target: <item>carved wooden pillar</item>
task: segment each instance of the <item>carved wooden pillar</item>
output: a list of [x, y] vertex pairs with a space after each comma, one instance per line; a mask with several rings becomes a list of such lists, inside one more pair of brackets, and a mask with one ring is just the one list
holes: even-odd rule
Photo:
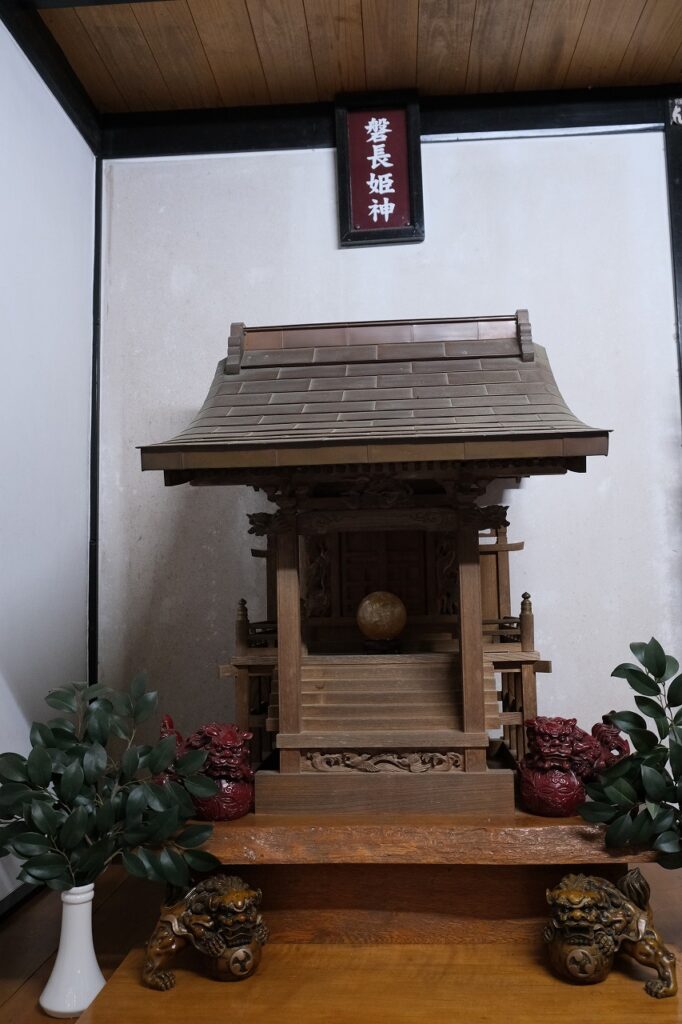
[[499, 616], [503, 618], [511, 616], [510, 589], [510, 573], [507, 528], [503, 526], [496, 529], [496, 545], [499, 549], [497, 553], [497, 576]]
[[[296, 734], [300, 732], [301, 641], [300, 593], [298, 539], [296, 529], [292, 528], [277, 534], [277, 620], [278, 654], [279, 728], [281, 733]], [[300, 769], [300, 754], [298, 750], [280, 750], [280, 772], [285, 773], [298, 773]]]
[[237, 655], [246, 655], [248, 651], [249, 629], [249, 622], [247, 601], [243, 598], [239, 600], [235, 624], [235, 650]]
[[[537, 716], [537, 703], [536, 682], [534, 664], [524, 663], [521, 667], [521, 678], [520, 682], [521, 692], [520, 702], [523, 712], [524, 721]], [[534, 630], [534, 617], [530, 595], [527, 591], [522, 596], [521, 610], [519, 619], [520, 627], [520, 638], [522, 651], [533, 651], [535, 647]], [[525, 730], [521, 726], [519, 738], [519, 757], [527, 753], [527, 744]]]
[[[481, 584], [480, 573], [478, 527], [476, 523], [463, 521], [457, 530], [459, 619], [459, 637], [462, 680], [463, 728], [465, 732], [485, 733], [485, 703], [483, 665]], [[466, 749], [465, 754], [465, 771], [486, 771], [486, 749]]]
[[[248, 730], [249, 726], [250, 698], [250, 683], [248, 669], [243, 664], [236, 668], [234, 693], [235, 699], [234, 720], [241, 729]], [[235, 653], [238, 658], [243, 658], [248, 654], [249, 624], [247, 602], [243, 598], [239, 601], [235, 624]]]
[[526, 592], [522, 596], [522, 600], [519, 620], [521, 649], [524, 651], [533, 651], [535, 648], [534, 633], [534, 617], [530, 595]]
[[266, 619], [270, 621], [276, 619], [277, 599], [277, 550], [276, 537], [272, 535], [268, 535], [267, 540], [266, 583]]

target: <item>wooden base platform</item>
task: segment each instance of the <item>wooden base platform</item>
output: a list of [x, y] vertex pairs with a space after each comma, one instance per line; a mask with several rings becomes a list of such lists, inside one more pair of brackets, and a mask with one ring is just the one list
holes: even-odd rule
[[378, 808], [409, 813], [427, 812], [456, 814], [475, 811], [508, 814], [514, 809], [514, 777], [512, 771], [501, 769], [484, 772], [457, 772], [414, 774], [373, 773], [363, 774], [357, 772], [318, 774], [307, 772], [288, 774], [261, 770], [255, 774], [255, 803], [259, 813], [342, 812], [375, 812]]
[[[496, 978], [507, 986], [515, 949], [513, 944], [503, 950], [495, 965], [493, 981], [479, 997], [478, 1013], [467, 1016], [451, 1009], [442, 1020], [486, 1024], [546, 1021], [557, 1024], [627, 1024], [644, 1019], [672, 1024], [681, 1001], [669, 999], [658, 1005], [631, 980], [638, 969], [622, 963], [623, 974], [615, 974], [599, 988], [574, 989], [548, 977], [540, 957], [536, 975], [522, 974], [525, 991], [514, 981], [514, 996], [518, 1010], [509, 1004], [499, 1016], [491, 1016], [499, 1005]], [[3, 1024], [46, 1024], [47, 1019], [38, 1006], [38, 999], [52, 968], [59, 932], [60, 901], [57, 893], [41, 890], [24, 905], [16, 907], [0, 922], [0, 1019]], [[144, 1024], [145, 1019], [160, 1024], [173, 1024], [175, 1009], [184, 1006], [184, 1021], [227, 1021], [224, 1010], [229, 988], [194, 972], [195, 964], [188, 960], [178, 963], [178, 988], [172, 993], [155, 993], [136, 984], [138, 959], [131, 958], [123, 974], [102, 991], [96, 1013], [101, 1024], [111, 1021]], [[133, 947], [139, 949], [154, 927], [164, 887], [126, 877], [123, 868], [115, 864], [97, 881], [93, 917], [95, 945], [101, 969], [109, 979]], [[682, 946], [682, 887], [678, 871], [667, 871], [654, 864], [641, 864], [651, 890], [656, 926], [670, 945]], [[299, 973], [300, 984], [316, 1001], [316, 1024], [347, 1020], [343, 1015], [327, 1016], [328, 1007], [313, 976]], [[272, 976], [272, 963], [280, 958], [278, 950], [301, 950], [300, 940], [296, 946], [266, 945], [262, 966], [268, 971], [252, 979], [255, 985]], [[486, 964], [494, 958], [479, 945], [472, 950], [460, 945], [454, 954], [461, 965], [463, 955], [475, 958], [477, 963]], [[369, 1011], [376, 1013], [372, 1024], [387, 1024], [387, 1020], [401, 1021], [395, 1012], [392, 1017], [376, 1011], [376, 995], [364, 997]], [[262, 1024], [285, 1020], [282, 989], [279, 1005], [263, 1013]], [[328, 957], [328, 947], [306, 946], [301, 952]], [[202, 1012], [209, 993], [221, 1013]], [[424, 944], [401, 949], [414, 957], [421, 957]], [[410, 1024], [421, 1024], [433, 1018], [421, 1015], [421, 1006]], [[252, 988], [239, 990], [231, 995], [243, 998]], [[426, 953], [440, 956], [439, 948], [430, 946]], [[120, 1017], [118, 995], [122, 987], [129, 989], [121, 998]], [[534, 993], [538, 990], [545, 1001], [542, 1007]], [[547, 995], [547, 984], [553, 983], [551, 1000]], [[338, 983], [350, 986], [351, 977]], [[613, 998], [606, 999], [609, 988], [613, 990]], [[354, 1014], [353, 1024], [364, 1019]], [[369, 943], [367, 934], [357, 941]], [[352, 956], [357, 947], [346, 946]], [[300, 1014], [302, 1024], [311, 1018]], [[504, 936], [514, 931], [507, 925]], [[425, 1013], [432, 1008], [427, 998]]]
[[544, 865], [524, 866], [335, 864], [329, 865], [268, 865], [238, 868], [238, 875], [263, 893], [262, 911], [274, 943], [344, 943], [429, 944], [534, 943], [547, 921], [546, 889], [556, 887], [562, 876], [572, 871], [596, 874], [614, 881], [625, 872], [625, 865]]
[[285, 864], [437, 864], [452, 865], [619, 864], [655, 861], [656, 855], [650, 851], [640, 852], [607, 850], [604, 845], [604, 829], [579, 818], [544, 818], [517, 811], [507, 815], [478, 813], [456, 815], [438, 814], [250, 814], [231, 822], [215, 823], [213, 834], [204, 847], [227, 865]]
[[544, 819], [528, 815], [376, 815], [344, 814], [330, 815], [252, 815], [217, 826], [206, 848], [263, 894], [263, 912], [275, 943], [332, 942], [430, 943], [532, 942], [541, 932], [547, 916], [545, 892], [569, 871], [583, 871], [614, 879], [624, 872], [633, 854], [606, 853], [602, 830], [579, 819]]
[[644, 993], [643, 983], [651, 974], [622, 958], [605, 983], [579, 988], [554, 977], [548, 969], [540, 942], [524, 945], [455, 946], [451, 945], [267, 945], [257, 974], [246, 981], [234, 984], [216, 981], [195, 971], [195, 963], [178, 968], [176, 989], [162, 993], [143, 988], [140, 979], [143, 951], [133, 950], [94, 1003], [80, 1018], [80, 1024], [120, 1024], [121, 1020], [142, 1024], [185, 1024], [189, 1021], [238, 1021], [242, 1024], [319, 1024], [330, 1021], [339, 1024], [407, 1024], [431, 1021], [458, 1021], [475, 1024], [503, 1021], [507, 1024], [680, 1024], [682, 1012], [679, 998], [656, 1001]]
[[[387, 1024], [445, 1019], [475, 1024], [565, 1024], [682, 1024], [678, 1000], [653, 1001], [633, 978], [650, 976], [624, 959], [605, 985], [579, 990], [549, 975], [539, 941], [547, 914], [544, 889], [569, 869], [616, 877], [630, 861], [640, 863], [650, 885], [656, 924], [668, 945], [682, 943], [682, 889], [679, 874], [645, 862], [651, 854], [606, 853], [601, 829], [577, 819], [542, 819], [518, 813], [508, 817], [477, 815], [253, 815], [217, 826], [209, 847], [234, 871], [263, 889], [263, 914], [273, 934], [256, 977], [242, 984], [221, 984], [202, 973], [206, 966], [189, 952], [177, 962], [178, 988], [170, 993], [151, 992], [139, 983], [141, 947], [153, 930], [164, 888], [126, 875], [120, 866], [111, 866], [96, 884], [94, 921], [95, 947], [106, 977], [134, 951], [83, 1019], [84, 1024], [185, 1024], [189, 1021], [229, 1020], [307, 1024]], [[51, 970], [59, 933], [60, 895], [43, 890], [0, 925], [0, 1019], [3, 1024], [40, 1024], [46, 1020], [36, 1003]]]

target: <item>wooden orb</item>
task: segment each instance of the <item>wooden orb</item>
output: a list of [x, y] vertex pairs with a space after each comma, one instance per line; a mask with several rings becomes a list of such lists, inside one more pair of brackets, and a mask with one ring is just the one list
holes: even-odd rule
[[363, 598], [358, 607], [357, 614], [357, 624], [364, 636], [371, 640], [391, 640], [397, 637], [405, 627], [407, 616], [405, 605], [400, 598], [390, 592], [382, 591], [375, 591]]

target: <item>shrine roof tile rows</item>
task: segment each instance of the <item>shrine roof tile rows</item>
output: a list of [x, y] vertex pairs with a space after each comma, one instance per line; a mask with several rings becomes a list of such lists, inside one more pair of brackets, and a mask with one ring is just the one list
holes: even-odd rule
[[319, 325], [251, 329], [233, 324], [227, 358], [220, 362], [204, 405], [186, 429], [162, 445], [150, 445], [142, 451], [270, 448], [375, 441], [409, 441], [581, 436], [606, 438], [606, 431], [587, 426], [572, 413], [559, 392], [544, 349], [532, 342], [527, 314], [520, 310], [515, 316], [463, 320]]

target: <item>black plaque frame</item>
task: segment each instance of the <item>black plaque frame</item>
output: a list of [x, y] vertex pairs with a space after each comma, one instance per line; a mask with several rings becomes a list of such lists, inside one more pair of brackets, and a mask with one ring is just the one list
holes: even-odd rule
[[[337, 182], [339, 221], [339, 241], [341, 247], [351, 247], [404, 242], [412, 243], [421, 242], [425, 239], [421, 161], [420, 122], [419, 104], [415, 93], [380, 93], [346, 94], [337, 98], [335, 106], [335, 122], [337, 165]], [[347, 118], [349, 111], [385, 109], [404, 109], [406, 119], [410, 220], [409, 226], [378, 228], [370, 230], [353, 228], [351, 212], [351, 185], [349, 163]]]

